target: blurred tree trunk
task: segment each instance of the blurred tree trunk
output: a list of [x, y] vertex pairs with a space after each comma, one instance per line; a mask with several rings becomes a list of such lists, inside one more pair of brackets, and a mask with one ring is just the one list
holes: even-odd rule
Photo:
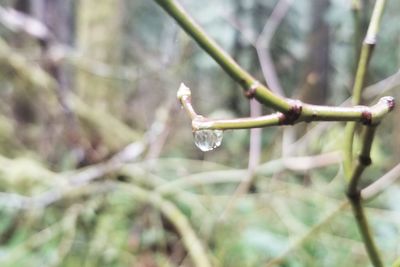
[[309, 58], [306, 65], [305, 82], [300, 93], [300, 99], [308, 103], [319, 104], [323, 104], [326, 102], [329, 92], [329, 75], [330, 61], [329, 57], [330, 51], [330, 41], [329, 24], [325, 21], [325, 17], [330, 5], [330, 0], [313, 0], [311, 5], [312, 11], [312, 27], [309, 39]]
[[[104, 0], [100, 1], [94, 0], [79, 1], [77, 8], [77, 21], [76, 25], [77, 43], [77, 47], [84, 57], [112, 66], [117, 64], [120, 60], [120, 40], [121, 12], [121, 1], [117, 0]], [[77, 83], [78, 91], [84, 101], [90, 104], [116, 115], [121, 114], [120, 109], [122, 103], [121, 93], [115, 92], [116, 88], [115, 82], [107, 78], [96, 76], [95, 74], [81, 71], [77, 76]], [[95, 69], [96, 65], [91, 67]]]

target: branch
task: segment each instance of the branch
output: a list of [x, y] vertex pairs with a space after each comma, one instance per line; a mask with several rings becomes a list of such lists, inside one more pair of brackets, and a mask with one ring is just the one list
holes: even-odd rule
[[344, 107], [335, 107], [304, 104], [299, 101], [293, 101], [292, 112], [284, 114], [279, 112], [264, 116], [222, 120], [215, 120], [204, 117], [198, 114], [193, 107], [191, 101], [191, 90], [182, 83], [177, 94], [178, 99], [192, 120], [192, 126], [193, 130], [202, 130], [217, 129], [221, 130], [234, 129], [243, 129], [263, 127], [283, 125], [292, 125], [301, 122], [324, 121], [349, 121], [360, 122], [366, 125], [377, 125], [388, 112], [392, 111], [395, 105], [394, 98], [387, 96], [380, 99], [377, 104], [371, 107], [364, 106]]
[[374, 240], [362, 205], [362, 201], [361, 192], [358, 188], [359, 182], [364, 171], [371, 163], [370, 152], [376, 128], [376, 125], [372, 126], [365, 127], [363, 132], [362, 139], [361, 151], [360, 151], [357, 164], [354, 166], [348, 187], [347, 195], [352, 206], [353, 212], [360, 232], [369, 257], [371, 261], [375, 267], [382, 267], [383, 264]]
[[381, 257], [372, 235], [365, 213], [364, 209], [362, 205], [360, 193], [358, 196], [349, 198], [357, 224], [363, 240], [368, 255], [374, 267], [382, 267], [384, 266], [382, 262]]

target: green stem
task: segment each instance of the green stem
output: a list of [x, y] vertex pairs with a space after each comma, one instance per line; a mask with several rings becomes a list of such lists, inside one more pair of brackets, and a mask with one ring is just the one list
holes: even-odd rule
[[370, 230], [370, 228], [363, 208], [360, 193], [354, 196], [349, 198], [351, 203], [354, 215], [360, 232], [369, 257], [374, 267], [383, 267], [383, 264], [377, 248]]
[[346, 180], [349, 181], [351, 176], [351, 170], [353, 162], [353, 145], [354, 135], [356, 127], [356, 123], [354, 122], [348, 122], [345, 128], [344, 136], [343, 157], [343, 165], [345, 177]]
[[352, 0], [351, 7], [353, 15], [353, 19], [354, 29], [355, 30], [353, 38], [354, 38], [354, 44], [355, 62], [359, 61], [358, 60], [358, 56], [360, 53], [360, 46], [362, 35], [362, 17], [361, 13], [362, 5], [361, 0]]

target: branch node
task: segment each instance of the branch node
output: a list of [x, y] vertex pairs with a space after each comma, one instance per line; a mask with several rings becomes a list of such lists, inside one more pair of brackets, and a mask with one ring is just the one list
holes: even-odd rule
[[368, 107], [367, 108], [366, 106], [364, 111], [362, 111], [361, 116], [361, 121], [364, 125], [368, 125], [367, 126], [372, 124], [372, 113]]
[[358, 158], [358, 159], [360, 163], [361, 164], [365, 166], [367, 166], [371, 165], [372, 161], [370, 156], [363, 156], [361, 154]]
[[279, 118], [280, 124], [285, 125], [293, 125], [300, 116], [303, 108], [303, 104], [301, 101], [297, 100], [288, 100], [288, 101], [291, 105], [291, 106], [290, 110], [286, 113], [285, 114], [281, 114]]
[[352, 202], [356, 202], [360, 200], [361, 196], [361, 194], [360, 190], [356, 189], [358, 190], [347, 190], [346, 193], [347, 198]]
[[364, 40], [364, 42], [363, 40], [364, 44], [371, 46], [373, 48], [376, 44], [377, 40], [376, 35], [371, 35], [373, 34], [368, 35], [368, 33]]
[[253, 99], [255, 96], [257, 88], [261, 85], [260, 84], [258, 81], [254, 81], [250, 87], [245, 92], [245, 96], [249, 99]]

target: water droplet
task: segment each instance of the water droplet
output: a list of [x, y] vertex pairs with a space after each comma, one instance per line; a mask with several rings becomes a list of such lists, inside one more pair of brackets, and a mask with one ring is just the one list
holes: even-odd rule
[[195, 145], [201, 150], [205, 152], [210, 151], [220, 146], [222, 142], [223, 136], [223, 131], [221, 130], [198, 130], [194, 132], [194, 137]]

